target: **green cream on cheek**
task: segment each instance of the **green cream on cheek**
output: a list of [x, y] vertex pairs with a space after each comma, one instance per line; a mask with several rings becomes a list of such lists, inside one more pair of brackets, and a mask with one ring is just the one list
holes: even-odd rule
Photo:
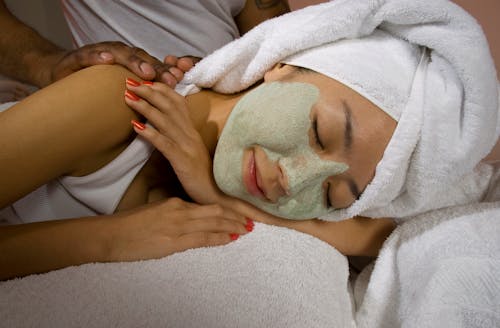
[[[214, 157], [214, 174], [217, 185], [226, 193], [249, 202], [265, 211], [278, 216], [293, 219], [305, 219], [324, 215], [333, 209], [326, 206], [323, 184], [326, 178], [342, 173], [348, 169], [348, 164], [321, 159], [310, 146], [309, 135], [311, 125], [310, 112], [319, 97], [319, 90], [313, 85], [305, 83], [274, 82], [263, 84], [245, 95], [237, 104], [230, 115], [219, 140]], [[275, 203], [264, 201], [248, 193], [243, 182], [243, 151], [256, 145], [262, 148], [270, 161], [280, 164], [288, 180], [288, 195], [282, 197]]]

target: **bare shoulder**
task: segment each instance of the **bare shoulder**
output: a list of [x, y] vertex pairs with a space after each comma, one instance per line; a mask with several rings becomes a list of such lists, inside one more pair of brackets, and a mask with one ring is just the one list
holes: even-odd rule
[[124, 102], [125, 78], [134, 75], [121, 67], [109, 66], [95, 66], [75, 73], [35, 93], [4, 112], [0, 117], [0, 148], [5, 156], [1, 157], [0, 184], [0, 206], [9, 204], [44, 184], [58, 177], [66, 175], [85, 175], [95, 171], [110, 162], [125, 148], [135, 135], [129, 121], [138, 117]]

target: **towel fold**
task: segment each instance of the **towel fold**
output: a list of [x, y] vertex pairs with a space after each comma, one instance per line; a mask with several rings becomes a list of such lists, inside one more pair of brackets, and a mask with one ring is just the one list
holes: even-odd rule
[[348, 270], [346, 258], [329, 245], [308, 235], [287, 229], [256, 223], [254, 231], [226, 246], [188, 250], [162, 259], [128, 263], [89, 264], [0, 283], [0, 314], [2, 327], [172, 327], [186, 328], [213, 327], [279, 327], [288, 328], [318, 327], [355, 327], [348, 280]]
[[[373, 268], [373, 273], [369, 267], [361, 274], [356, 282], [355, 295], [364, 295], [361, 299], [357, 299], [358, 307], [356, 317], [357, 327], [419, 327], [497, 327], [500, 320], [500, 234], [500, 202], [494, 202], [461, 206], [429, 212], [413, 218], [399, 226], [385, 243]], [[360, 292], [360, 286], [367, 285], [365, 292]]]

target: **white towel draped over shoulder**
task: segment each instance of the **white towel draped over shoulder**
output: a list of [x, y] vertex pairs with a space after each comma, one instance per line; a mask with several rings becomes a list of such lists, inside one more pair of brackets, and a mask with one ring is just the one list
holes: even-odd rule
[[360, 214], [373, 217], [388, 217], [404, 218], [438, 208], [475, 202], [481, 200], [489, 186], [492, 170], [490, 166], [477, 163], [489, 153], [498, 138], [499, 130], [498, 99], [498, 87], [495, 69], [484, 34], [475, 20], [460, 7], [447, 0], [337, 0], [310, 7], [265, 22], [243, 36], [207, 57], [186, 74], [185, 81], [204, 87], [211, 87], [220, 92], [231, 93], [241, 91], [261, 79], [265, 72], [288, 57], [302, 51], [347, 38], [359, 38], [370, 35], [378, 29], [426, 49], [427, 55], [420, 64], [415, 74], [409, 98], [401, 113], [397, 128], [376, 170], [376, 175], [358, 200], [347, 209], [337, 210], [322, 218], [333, 222]]

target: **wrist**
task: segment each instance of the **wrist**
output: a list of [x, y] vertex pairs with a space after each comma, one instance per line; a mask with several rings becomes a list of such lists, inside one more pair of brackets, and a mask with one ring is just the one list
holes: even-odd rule
[[42, 88], [49, 85], [55, 81], [53, 70], [59, 62], [63, 59], [66, 54], [66, 51], [57, 48], [51, 49], [53, 50], [42, 52], [30, 52], [24, 56], [24, 61], [27, 67], [27, 76], [28, 82], [38, 87]]

